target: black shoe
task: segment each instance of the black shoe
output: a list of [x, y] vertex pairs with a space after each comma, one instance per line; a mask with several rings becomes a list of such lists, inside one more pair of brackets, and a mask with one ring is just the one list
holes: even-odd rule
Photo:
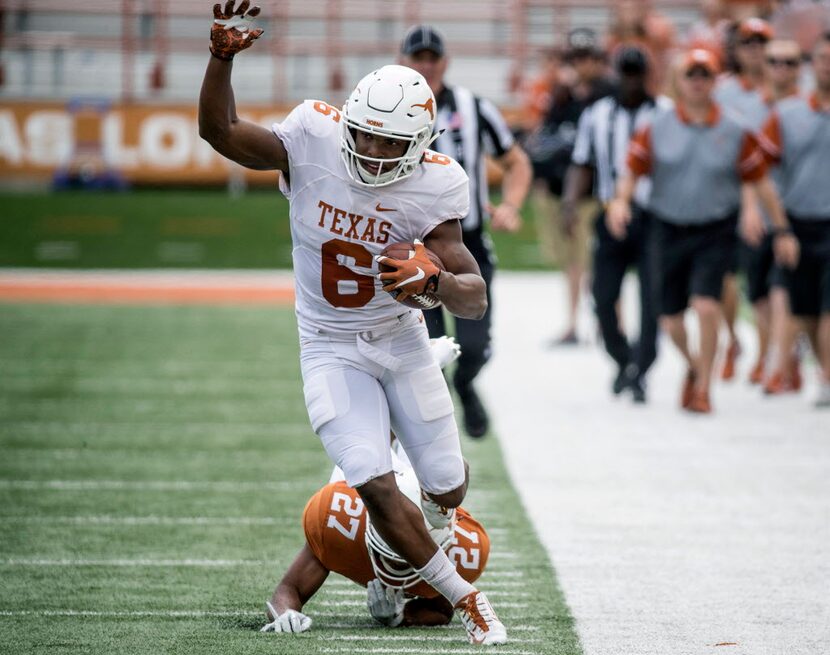
[[646, 395], [645, 380], [640, 376], [636, 376], [629, 380], [628, 387], [632, 392], [633, 401], [638, 404], [642, 404], [646, 403]]
[[629, 379], [626, 367], [621, 367], [619, 370], [617, 375], [612, 384], [612, 393], [615, 395], [619, 395], [628, 387]]
[[456, 389], [462, 404], [463, 420], [465, 430], [470, 437], [476, 438], [480, 438], [484, 436], [488, 430], [489, 426], [489, 418], [485, 409], [478, 395], [471, 385], [463, 389]]

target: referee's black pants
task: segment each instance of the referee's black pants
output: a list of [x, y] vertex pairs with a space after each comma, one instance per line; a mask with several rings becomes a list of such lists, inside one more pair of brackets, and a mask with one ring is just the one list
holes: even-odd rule
[[[493, 306], [492, 302], [491, 287], [494, 271], [494, 266], [490, 248], [480, 231], [463, 232], [463, 241], [477, 262], [486, 285], [488, 307], [483, 317], [478, 320], [467, 319], [455, 317], [455, 337], [461, 348], [461, 354], [458, 360], [453, 379], [456, 389], [462, 392], [468, 388], [491, 356], [491, 322]], [[436, 338], [446, 335], [445, 313], [442, 307], [426, 311], [424, 315], [430, 338]]]
[[[626, 235], [621, 241], [611, 236], [606, 224], [604, 210], [598, 215], [595, 226], [596, 236], [594, 249], [592, 293], [606, 351], [622, 370], [630, 364], [636, 365], [640, 376], [644, 375], [656, 359], [657, 317], [653, 287], [653, 263], [651, 237], [651, 217], [636, 205]], [[640, 302], [641, 306], [640, 337], [636, 348], [630, 345], [626, 336], [620, 328], [617, 306], [625, 273], [629, 267], [637, 267], [640, 286]]]

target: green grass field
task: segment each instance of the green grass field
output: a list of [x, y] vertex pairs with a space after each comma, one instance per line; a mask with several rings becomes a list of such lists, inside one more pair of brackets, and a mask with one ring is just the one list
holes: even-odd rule
[[[70, 267], [75, 268], [149, 268], [168, 267], [229, 268], [290, 268], [291, 253], [287, 200], [277, 191], [252, 191], [234, 200], [225, 190], [170, 190], [125, 192], [124, 193], [76, 192], [48, 193], [0, 193], [0, 266]], [[501, 264], [505, 268], [544, 269], [532, 221], [528, 220], [521, 231], [516, 235], [494, 234]]]
[[[307, 422], [300, 384], [294, 314], [288, 308], [146, 307], [0, 304], [0, 581], [0, 653], [286, 654], [351, 653], [473, 653], [457, 620], [448, 628], [390, 630], [374, 625], [366, 611], [363, 590], [334, 575], [306, 609], [315, 622], [311, 631], [300, 636], [260, 634], [265, 600], [303, 540], [300, 517], [306, 499], [329, 478], [330, 464]], [[507, 478], [496, 439], [463, 443], [473, 474], [466, 506], [483, 521], [493, 539], [493, 556], [481, 583], [509, 630], [513, 641], [499, 653], [580, 654], [573, 623], [548, 560]], [[274, 198], [256, 195], [249, 200], [267, 211]], [[164, 213], [143, 216], [150, 223]]]

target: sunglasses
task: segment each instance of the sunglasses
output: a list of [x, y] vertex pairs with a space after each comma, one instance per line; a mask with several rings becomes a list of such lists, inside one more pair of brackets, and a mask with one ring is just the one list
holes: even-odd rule
[[769, 40], [761, 36], [753, 36], [743, 39], [739, 40], [739, 45], [745, 46], [756, 45], [765, 45]]
[[797, 68], [800, 63], [798, 59], [786, 59], [771, 57], [766, 57], [766, 63], [771, 66], [776, 67], [781, 66], [785, 66], [791, 68]]
[[691, 69], [684, 74], [687, 79], [711, 79], [715, 76], [707, 69], [699, 67], [696, 67]]

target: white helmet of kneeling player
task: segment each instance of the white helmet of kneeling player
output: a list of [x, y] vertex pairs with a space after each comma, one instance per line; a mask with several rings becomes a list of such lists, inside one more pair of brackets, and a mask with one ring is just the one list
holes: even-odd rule
[[[367, 75], [360, 81], [343, 107], [341, 126], [341, 155], [351, 178], [358, 184], [374, 187], [385, 186], [410, 176], [421, 162], [426, 149], [437, 136], [432, 135], [435, 120], [436, 106], [433, 94], [424, 77], [413, 69], [398, 65], [387, 65]], [[406, 142], [406, 148], [402, 156], [388, 159], [365, 156], [358, 153], [356, 145], [356, 129], [371, 134]]]
[[[382, 539], [375, 529], [367, 514], [365, 537], [368, 552], [375, 575], [388, 587], [405, 590], [414, 586], [421, 581], [420, 575]], [[396, 475], [396, 481], [401, 492], [420, 509], [420, 485], [412, 468]], [[451, 546], [453, 539], [453, 524], [439, 529], [433, 527], [424, 519], [425, 525], [432, 538], [441, 549], [445, 551]]]

